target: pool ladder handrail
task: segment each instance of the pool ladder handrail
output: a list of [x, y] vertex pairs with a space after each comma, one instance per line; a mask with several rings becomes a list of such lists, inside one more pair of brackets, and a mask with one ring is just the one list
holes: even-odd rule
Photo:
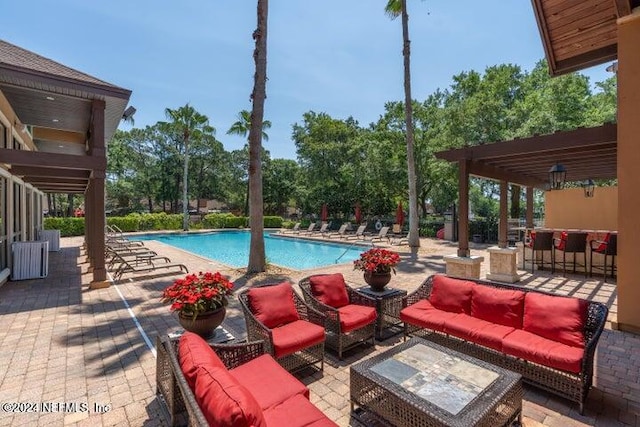
[[[354, 246], [359, 243], [362, 243], [359, 241], [355, 241], [347, 247], [343, 253], [337, 258], [336, 259], [334, 263], [337, 264], [340, 259]], [[373, 247], [375, 246], [373, 241], [370, 241], [369, 244]]]

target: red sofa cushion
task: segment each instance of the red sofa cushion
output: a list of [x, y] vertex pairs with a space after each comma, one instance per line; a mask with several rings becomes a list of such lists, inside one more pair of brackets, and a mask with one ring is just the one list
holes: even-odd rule
[[584, 349], [568, 345], [542, 337], [533, 333], [523, 330], [515, 330], [506, 336], [503, 341], [503, 352], [507, 354], [540, 364], [558, 369], [575, 373], [580, 373], [584, 354]]
[[309, 399], [309, 391], [307, 387], [276, 362], [271, 355], [264, 354], [229, 371], [232, 376], [242, 385], [250, 390], [260, 407], [264, 410], [275, 406], [298, 394], [303, 396]]
[[442, 332], [444, 328], [445, 321], [456, 316], [456, 313], [449, 312], [437, 309], [431, 304], [429, 300], [424, 299], [402, 309], [400, 313], [400, 318], [403, 322], [420, 327]]
[[445, 320], [444, 328], [444, 332], [457, 337], [500, 351], [502, 347], [502, 339], [515, 329], [512, 327], [496, 324], [461, 313], [449, 319]]
[[358, 329], [375, 321], [377, 317], [376, 309], [373, 307], [351, 304], [340, 307], [338, 310], [340, 317], [340, 323], [341, 331], [345, 333]]
[[251, 393], [234, 378], [229, 373], [225, 368], [203, 365], [198, 368], [193, 390], [196, 401], [210, 425], [234, 427], [255, 427], [267, 425], [261, 408]]
[[272, 330], [273, 341], [275, 356], [277, 358], [292, 354], [303, 349], [317, 344], [325, 340], [325, 329], [318, 325], [302, 320], [296, 320], [296, 321], [283, 325]]
[[300, 395], [296, 395], [279, 405], [264, 412], [264, 416], [268, 426], [290, 426], [294, 423], [299, 426], [312, 427], [337, 426], [338, 425], [329, 419], [315, 406], [308, 400]]
[[433, 285], [429, 300], [434, 307], [449, 312], [470, 314], [470, 310], [472, 289], [474, 283], [469, 281], [452, 278], [442, 275], [435, 275], [433, 279]]
[[190, 387], [193, 389], [198, 367], [204, 365], [213, 367], [226, 368], [221, 360], [204, 339], [194, 333], [186, 331], [180, 338], [178, 345], [178, 360], [182, 371]]
[[261, 321], [266, 327], [271, 329], [300, 319], [295, 304], [291, 284], [287, 282], [282, 283], [277, 285], [251, 288], [248, 292], [248, 298], [251, 309], [257, 319]]
[[500, 289], [482, 285], [475, 284], [472, 289], [471, 308], [471, 316], [485, 320], [489, 322], [520, 329], [522, 328], [525, 292], [514, 290]]
[[585, 344], [583, 332], [587, 316], [588, 301], [576, 298], [549, 295], [533, 292], [528, 292], [525, 297], [523, 329], [553, 341], [575, 347], [583, 348]]
[[350, 303], [349, 296], [346, 289], [346, 284], [343, 276], [340, 272], [333, 274], [327, 274], [311, 276], [309, 280], [312, 293], [318, 300], [325, 304], [335, 308], [342, 307]]

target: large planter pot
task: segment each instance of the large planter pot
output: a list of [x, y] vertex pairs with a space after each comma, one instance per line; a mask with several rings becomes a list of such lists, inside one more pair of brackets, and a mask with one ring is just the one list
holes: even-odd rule
[[179, 322], [185, 330], [190, 331], [199, 335], [204, 338], [211, 338], [215, 333], [215, 329], [222, 324], [226, 314], [226, 307], [224, 306], [216, 310], [199, 314], [194, 321], [190, 316], [183, 315], [182, 312], [178, 312], [178, 318]]
[[389, 282], [391, 278], [391, 271], [382, 273], [366, 271], [364, 273], [364, 280], [370, 287], [374, 291], [379, 292], [383, 291], [385, 287]]

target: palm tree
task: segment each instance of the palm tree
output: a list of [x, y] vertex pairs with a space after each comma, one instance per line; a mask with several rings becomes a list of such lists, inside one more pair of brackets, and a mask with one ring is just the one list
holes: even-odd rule
[[172, 122], [160, 122], [165, 126], [171, 128], [182, 141], [184, 152], [183, 189], [183, 230], [188, 232], [189, 224], [188, 199], [188, 173], [189, 151], [189, 143], [193, 141], [198, 141], [206, 134], [215, 135], [215, 128], [209, 125], [207, 116], [200, 114], [188, 103], [186, 105], [177, 109], [166, 108], [165, 113], [167, 117]]
[[254, 86], [251, 96], [252, 102], [252, 110], [250, 118], [249, 145], [249, 195], [251, 239], [247, 273], [263, 272], [266, 268], [265, 247], [263, 233], [263, 203], [262, 180], [262, 167], [261, 163], [263, 128], [264, 104], [266, 96], [267, 46], [267, 34], [268, 0], [257, 0], [257, 28], [254, 32], [255, 48], [253, 55], [255, 63]]
[[419, 222], [417, 206], [417, 182], [415, 166], [414, 149], [414, 137], [411, 89], [410, 66], [410, 45], [408, 25], [408, 16], [406, 4], [406, 0], [389, 0], [385, 8], [385, 12], [393, 19], [400, 15], [402, 16], [403, 43], [404, 73], [405, 111], [406, 133], [407, 159], [409, 194], [409, 234], [408, 238], [410, 247], [417, 248], [420, 246], [419, 233]]
[[[251, 127], [251, 114], [248, 110], [243, 110], [239, 112], [237, 117], [238, 119], [230, 128], [227, 132], [228, 135], [238, 135], [246, 138], [250, 131]], [[271, 122], [268, 120], [264, 120], [262, 127], [262, 139], [268, 142], [268, 134], [263, 130], [271, 128]], [[245, 212], [248, 212], [249, 202], [249, 182], [247, 182], [247, 188], [245, 200]], [[248, 149], [248, 146], [245, 146], [245, 149]]]

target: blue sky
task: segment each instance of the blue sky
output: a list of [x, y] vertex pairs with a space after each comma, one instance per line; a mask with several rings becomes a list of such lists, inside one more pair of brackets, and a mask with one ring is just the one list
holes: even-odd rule
[[[188, 102], [208, 117], [227, 150], [240, 149], [246, 141], [242, 137], [225, 135], [240, 110], [251, 108], [249, 97], [253, 85], [252, 33], [256, 25], [256, 0], [191, 0], [176, 2], [143, 0], [127, 1], [122, 0], [100, 1], [74, 0], [40, 1], [22, 0], [4, 3], [0, 20], [0, 38], [134, 92], [129, 103], [136, 107], [135, 126], [143, 127], [165, 119], [164, 108], [179, 108]], [[363, 126], [375, 121], [383, 113], [385, 101], [403, 100], [401, 20], [389, 20], [384, 13], [385, 0], [327, 0], [318, 2], [274, 0], [270, 2], [268, 48], [268, 76], [265, 115], [273, 124], [264, 146], [277, 158], [295, 158], [295, 146], [291, 139], [291, 127], [307, 111], [325, 112], [336, 118], [355, 117]], [[513, 63], [529, 71], [544, 54], [531, 3], [526, 0], [499, 0], [456, 3], [408, 0], [412, 45], [412, 91], [414, 99], [423, 100], [438, 88], [445, 89], [451, 85], [453, 75], [470, 70], [482, 71], [490, 65]], [[604, 64], [584, 71], [594, 83], [610, 77]]]

